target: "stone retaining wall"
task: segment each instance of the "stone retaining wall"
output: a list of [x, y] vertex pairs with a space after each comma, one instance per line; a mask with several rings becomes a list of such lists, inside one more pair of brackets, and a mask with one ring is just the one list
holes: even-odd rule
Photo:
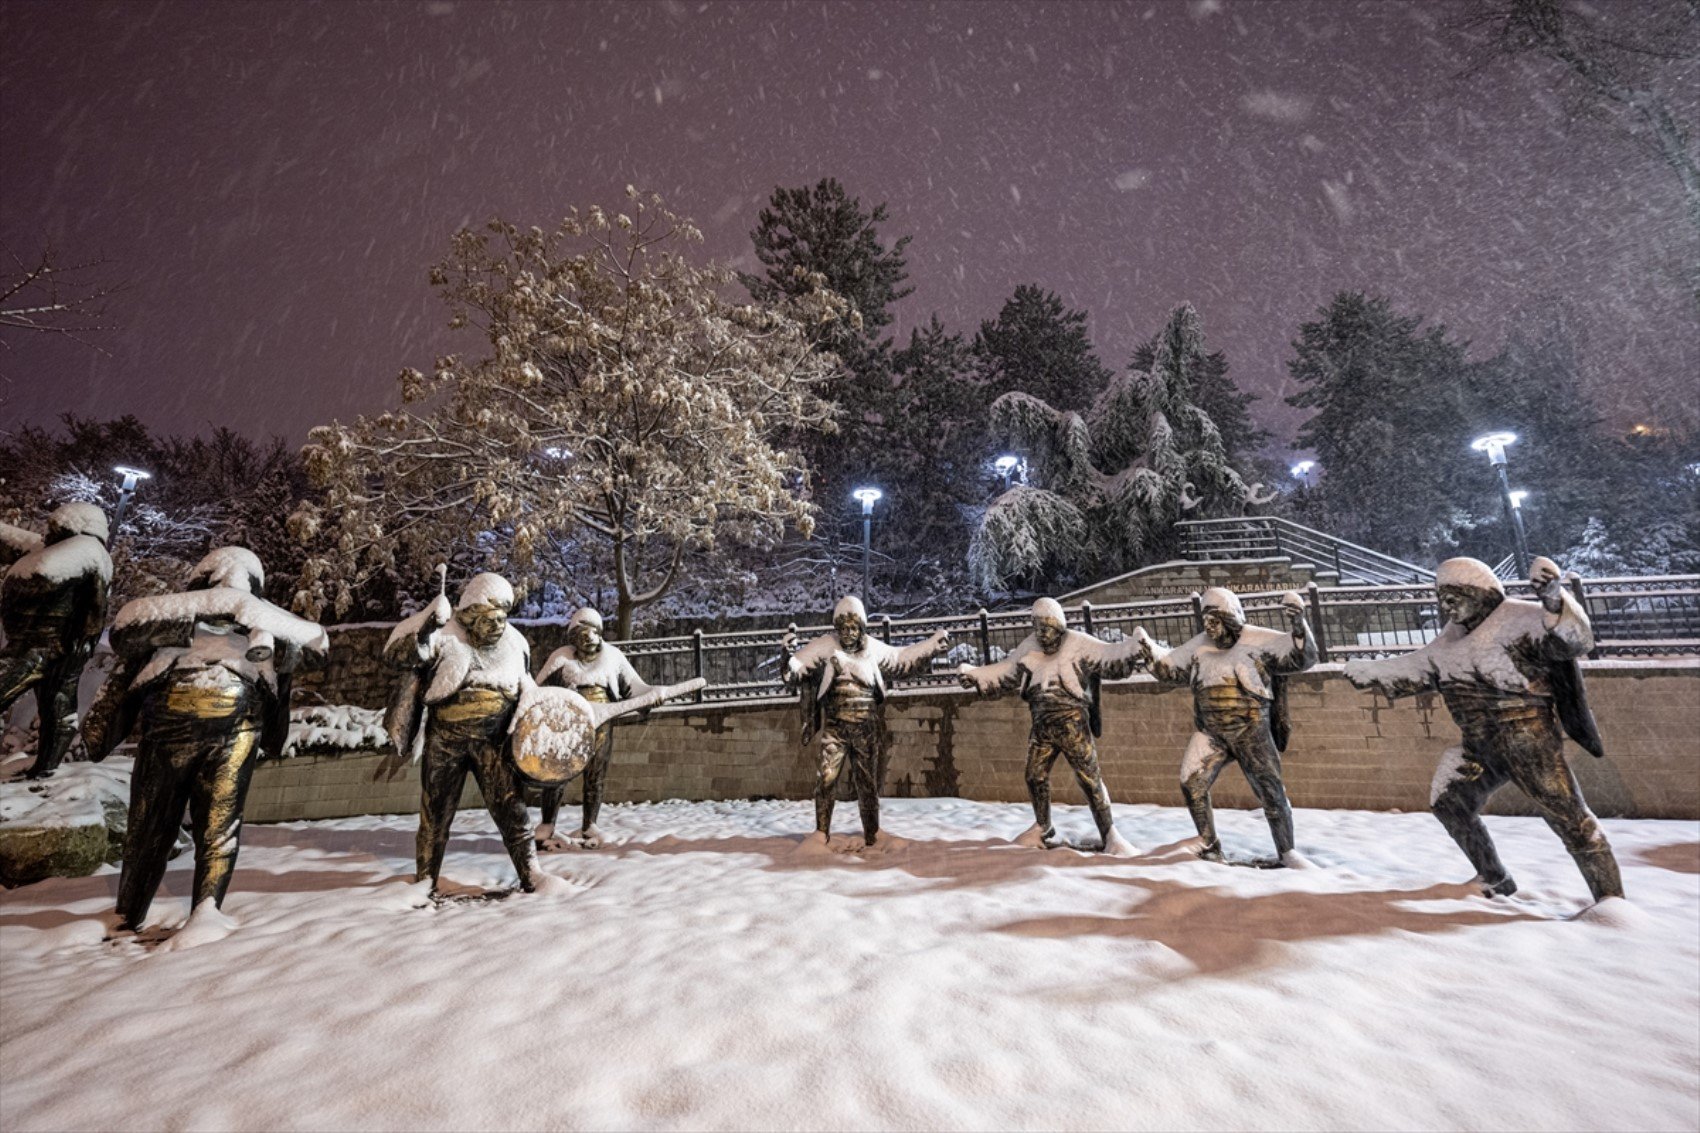
[[[1438, 756], [1459, 737], [1437, 696], [1391, 705], [1373, 694], [1354, 690], [1334, 666], [1320, 666], [1289, 684], [1294, 733], [1284, 764], [1289, 794], [1298, 807], [1425, 810]], [[618, 727], [607, 801], [768, 797], [807, 799], [813, 789], [814, 757], [799, 746], [800, 717], [794, 701], [656, 709], [647, 721]], [[1609, 756], [1598, 761], [1572, 745], [1566, 750], [1592, 806], [1602, 816], [1700, 819], [1700, 662], [1601, 662], [1585, 664], [1590, 697]], [[896, 692], [886, 703], [891, 755], [884, 792], [898, 796], [958, 796], [982, 800], [1025, 801], [1023, 776], [1028, 716], [1020, 699], [982, 700], [965, 691]], [[1104, 686], [1104, 733], [1099, 752], [1112, 797], [1118, 801], [1179, 805], [1178, 766], [1192, 726], [1190, 694], [1141, 676]], [[258, 822], [416, 811], [419, 800], [416, 768], [387, 783], [372, 780], [381, 757], [368, 755], [301, 757], [262, 764], [256, 771], [247, 808], [248, 820]], [[1254, 803], [1237, 770], [1228, 768], [1216, 789], [1218, 805], [1249, 808]], [[1496, 796], [1493, 813], [1531, 813], [1521, 794], [1510, 788]], [[1057, 802], [1079, 801], [1065, 765], [1057, 766], [1054, 792]], [[477, 795], [470, 786], [462, 805], [473, 805]]]

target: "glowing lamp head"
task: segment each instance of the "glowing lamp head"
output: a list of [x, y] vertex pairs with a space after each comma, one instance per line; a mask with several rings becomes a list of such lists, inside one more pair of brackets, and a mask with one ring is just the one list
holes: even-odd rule
[[1472, 450], [1488, 454], [1491, 464], [1497, 466], [1506, 464], [1505, 448], [1517, 440], [1516, 434], [1506, 431], [1499, 431], [1483, 435], [1471, 442]]
[[1519, 489], [1509, 492], [1509, 498], [1512, 508], [1520, 508], [1525, 500], [1529, 495], [1529, 491]]
[[861, 503], [864, 516], [872, 513], [874, 504], [884, 495], [881, 490], [874, 487], [862, 487], [854, 490], [851, 495]]
[[114, 466], [113, 471], [125, 478], [126, 486], [132, 486], [138, 481], [150, 479], [152, 474], [144, 470], [122, 465]]
[[1303, 480], [1309, 475], [1316, 466], [1316, 461], [1312, 460], [1303, 460], [1291, 466], [1290, 473], [1293, 477]]
[[1012, 455], [1006, 454], [995, 458], [994, 466], [1000, 474], [1009, 474], [1019, 463], [1019, 457]]

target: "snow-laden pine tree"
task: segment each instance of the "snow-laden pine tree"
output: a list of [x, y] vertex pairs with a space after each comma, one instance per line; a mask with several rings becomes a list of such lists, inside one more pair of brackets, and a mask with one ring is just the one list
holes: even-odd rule
[[986, 590], [1001, 590], [1017, 580], [1033, 584], [1044, 578], [1083, 581], [1115, 574], [1173, 553], [1178, 541], [1176, 520], [1243, 514], [1245, 508], [1273, 500], [1232, 466], [1216, 426], [1194, 400], [1194, 383], [1207, 364], [1201, 319], [1189, 303], [1175, 309], [1159, 336], [1148, 370], [1131, 369], [1113, 378], [1084, 415], [1059, 409], [1025, 392], [1007, 392], [991, 405], [991, 432], [997, 441], [1026, 460], [1029, 484], [1013, 486], [989, 506], [971, 543], [969, 561], [975, 583]]

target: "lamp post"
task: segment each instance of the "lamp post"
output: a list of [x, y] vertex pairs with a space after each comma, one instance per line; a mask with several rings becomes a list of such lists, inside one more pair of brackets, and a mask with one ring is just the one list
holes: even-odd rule
[[1519, 506], [1521, 500], [1514, 500], [1508, 478], [1505, 448], [1517, 440], [1516, 434], [1506, 431], [1499, 431], [1483, 435], [1471, 442], [1472, 450], [1485, 453], [1497, 473], [1508, 522], [1512, 528], [1514, 539], [1514, 557], [1519, 577], [1527, 577], [1529, 572], [1529, 560]]
[[122, 477], [120, 498], [117, 505], [110, 538], [115, 543], [130, 503], [135, 493], [138, 483], [143, 480], [151, 479], [151, 473], [136, 468], [119, 465], [112, 470]]
[[871, 518], [875, 502], [879, 500], [883, 494], [880, 489], [870, 486], [855, 489], [851, 495], [862, 504], [862, 600], [865, 607], [871, 607]]
[[1003, 487], [1006, 492], [1011, 488], [1013, 475], [1020, 466], [1021, 458], [1012, 454], [1004, 454], [995, 459], [994, 466], [1003, 479]]

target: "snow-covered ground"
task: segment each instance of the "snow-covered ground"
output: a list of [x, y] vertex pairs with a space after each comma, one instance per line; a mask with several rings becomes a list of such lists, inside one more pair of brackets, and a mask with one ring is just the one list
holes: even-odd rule
[[[413, 821], [381, 817], [250, 828], [227, 910], [244, 923], [236, 934], [188, 952], [155, 950], [163, 929], [111, 938], [114, 873], [35, 884], [0, 897], [0, 1129], [1060, 1128], [1253, 1128], [1688, 1129], [1700, 1127], [1700, 823], [1608, 821], [1634, 906], [1607, 919], [1575, 920], [1586, 891], [1556, 839], [1537, 819], [1488, 819], [1523, 893], [1490, 903], [1459, 883], [1469, 870], [1431, 816], [1300, 810], [1295, 817], [1310, 870], [1268, 871], [1199, 863], [1184, 852], [1190, 824], [1180, 809], [1118, 807], [1119, 826], [1143, 852], [1131, 861], [1008, 845], [1031, 820], [1024, 807], [950, 800], [888, 801], [885, 824], [908, 842], [867, 856], [798, 851], [811, 819], [808, 803], [676, 803], [605, 808], [606, 849], [548, 856], [550, 867], [578, 883], [569, 895], [409, 906]], [[462, 814], [444, 873], [466, 891], [508, 884], [512, 875], [486, 816]], [[1222, 813], [1229, 851], [1267, 850], [1261, 814]], [[155, 919], [180, 920], [190, 863], [174, 862]], [[1060, 810], [1063, 832], [1084, 838], [1088, 816], [1076, 806]]]

